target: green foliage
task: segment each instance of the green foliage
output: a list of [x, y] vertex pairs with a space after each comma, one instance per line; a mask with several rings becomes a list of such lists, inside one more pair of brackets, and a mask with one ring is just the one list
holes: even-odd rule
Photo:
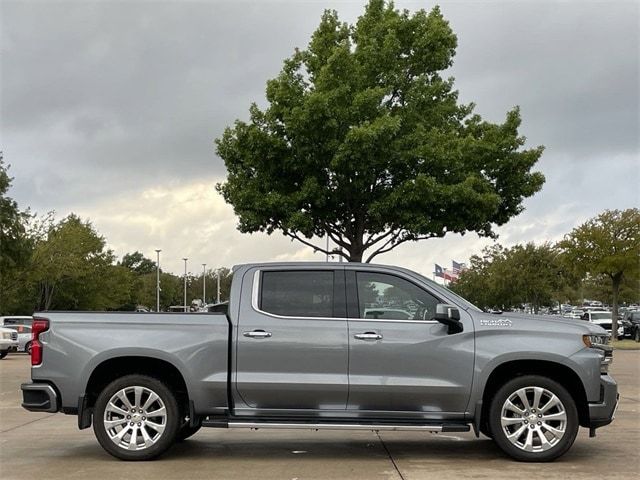
[[0, 152], [0, 315], [18, 313], [24, 307], [20, 292], [26, 288], [22, 272], [27, 264], [32, 247], [32, 243], [27, 231], [30, 215], [28, 211], [21, 211], [15, 201], [7, 195], [11, 185], [12, 179], [8, 174], [8, 166], [5, 165], [2, 152]]
[[436, 6], [430, 13], [401, 11], [381, 0], [372, 0], [353, 27], [339, 21], [336, 11], [326, 11], [306, 50], [298, 50], [286, 60], [278, 77], [267, 82], [266, 97], [269, 105], [264, 111], [252, 104], [249, 122], [238, 121], [217, 140], [217, 152], [227, 165], [228, 179], [217, 187], [238, 215], [241, 232], [279, 231], [324, 253], [325, 249], [310, 242], [311, 237], [328, 235], [340, 249], [332, 250], [352, 261], [361, 261], [366, 250], [373, 249], [367, 261], [407, 241], [443, 236], [448, 232], [475, 232], [482, 236], [493, 236], [493, 225], [502, 225], [522, 210], [522, 199], [532, 196], [543, 184], [544, 176], [531, 170], [542, 153], [542, 147], [523, 150], [525, 139], [517, 133], [521, 122], [518, 108], [509, 111], [503, 124], [488, 123], [472, 112], [474, 105], [460, 105], [452, 78], [444, 79], [440, 73], [452, 65], [458, 39]]
[[560, 246], [579, 272], [589, 274], [593, 277], [606, 276], [610, 279], [614, 323], [613, 332], [616, 328], [619, 291], [624, 278], [637, 279], [640, 268], [640, 208], [622, 210], [607, 210], [596, 217], [589, 220], [575, 229], [565, 237]]
[[470, 263], [470, 268], [462, 273], [459, 280], [451, 285], [452, 290], [483, 308], [495, 307], [507, 308], [528, 303], [537, 312], [541, 306], [554, 304], [563, 299], [562, 292], [569, 278], [565, 273], [562, 260], [558, 250], [552, 245], [547, 243], [537, 246], [532, 243], [517, 245], [509, 249], [496, 245], [483, 249], [483, 256], [472, 256]]
[[98, 234], [90, 223], [72, 214], [50, 228], [47, 238], [36, 243], [30, 263], [29, 276], [37, 290], [36, 303], [36, 310], [60, 309], [97, 310], [116, 308], [128, 302], [133, 276], [127, 268], [113, 265], [114, 257], [112, 252], [105, 248], [105, 239]]
[[119, 264], [120, 265], [127, 268], [133, 272], [137, 274], [142, 275], [151, 273], [155, 272], [157, 263], [147, 258], [139, 251], [134, 252], [125, 254]]
[[[226, 301], [229, 299], [232, 277], [232, 273], [230, 269], [222, 267], [216, 270], [208, 270], [205, 277], [206, 285], [206, 296], [205, 303], [210, 304], [216, 302], [217, 292], [217, 271], [220, 276], [220, 297], [221, 301]], [[188, 278], [188, 299], [202, 299], [203, 287], [203, 274]]]

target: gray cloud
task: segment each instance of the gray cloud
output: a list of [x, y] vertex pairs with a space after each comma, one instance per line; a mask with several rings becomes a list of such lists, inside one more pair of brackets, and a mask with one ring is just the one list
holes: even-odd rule
[[[121, 198], [132, 198], [151, 187], [170, 189], [224, 177], [224, 165], [214, 154], [213, 139], [237, 118], [246, 118], [250, 102], [264, 103], [265, 80], [276, 76], [284, 60], [296, 46], [304, 48], [324, 8], [336, 8], [343, 19], [352, 22], [361, 13], [365, 1], [359, 2], [177, 2], [2, 2], [1, 146], [16, 178], [12, 195], [21, 203], [41, 211], [56, 209], [61, 215], [73, 210], [85, 212], [99, 223], [109, 203], [126, 210]], [[475, 101], [478, 112], [491, 121], [501, 121], [509, 108], [520, 104], [527, 144], [548, 146], [539, 166], [548, 179], [542, 192], [526, 202], [527, 211], [500, 230], [504, 242], [540, 240], [558, 235], [605, 208], [624, 208], [640, 204], [637, 190], [626, 186], [640, 182], [639, 149], [639, 4], [635, 2], [443, 2], [442, 9], [459, 38], [458, 54], [452, 71], [463, 102]], [[432, 254], [467, 256], [485, 242], [471, 236], [432, 241]], [[111, 213], [102, 233], [128, 248], [135, 248], [136, 238], [126, 238]], [[406, 246], [387, 258], [407, 261], [424, 246]], [[261, 236], [259, 243], [276, 242], [272, 255], [285, 255], [290, 244]], [[396, 2], [399, 8], [431, 8], [431, 2]], [[201, 218], [207, 218], [208, 204], [203, 204]], [[141, 213], [131, 204], [129, 214]]]

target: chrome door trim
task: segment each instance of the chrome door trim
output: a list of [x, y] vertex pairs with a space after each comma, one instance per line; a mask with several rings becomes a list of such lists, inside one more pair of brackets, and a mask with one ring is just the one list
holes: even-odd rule
[[382, 319], [366, 319], [358, 318], [336, 317], [316, 317], [294, 316], [285, 316], [264, 311], [259, 308], [259, 301], [261, 273], [262, 269], [256, 269], [253, 276], [251, 303], [252, 309], [256, 312], [273, 318], [282, 319], [293, 319], [331, 321], [344, 321], [367, 322], [378, 322], [430, 324], [436, 324], [441, 323], [436, 320], [404, 320]]

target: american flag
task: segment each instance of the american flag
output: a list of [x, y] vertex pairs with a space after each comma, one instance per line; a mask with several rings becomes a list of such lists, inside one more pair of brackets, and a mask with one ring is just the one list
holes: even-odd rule
[[463, 263], [459, 263], [454, 260], [452, 260], [452, 272], [457, 275], [459, 275], [461, 271], [463, 271], [466, 267], [467, 266]]

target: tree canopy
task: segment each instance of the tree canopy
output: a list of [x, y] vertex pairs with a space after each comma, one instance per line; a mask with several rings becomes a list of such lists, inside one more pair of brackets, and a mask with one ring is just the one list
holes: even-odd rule
[[97, 233], [91, 224], [72, 214], [51, 227], [46, 238], [37, 242], [31, 258], [29, 274], [37, 289], [37, 310], [59, 309], [63, 306], [69, 306], [73, 309], [100, 310], [127, 302], [132, 278], [130, 273], [125, 267], [113, 265], [115, 258], [111, 250], [106, 249], [105, 239]]
[[134, 251], [136, 252], [124, 254], [119, 264], [120, 265], [129, 269], [136, 274], [142, 275], [155, 272], [156, 268], [156, 263], [150, 259], [145, 257], [140, 251]]
[[538, 245], [528, 243], [507, 248], [497, 245], [485, 248], [482, 256], [474, 255], [470, 261], [470, 268], [462, 273], [458, 281], [452, 284], [452, 289], [472, 302], [484, 308], [498, 307], [505, 308], [529, 303], [536, 313], [541, 306], [562, 300], [565, 286], [571, 278], [565, 271], [559, 250], [549, 243]]
[[[452, 65], [458, 40], [437, 6], [432, 11], [401, 12], [382, 0], [371, 0], [354, 26], [340, 21], [336, 12], [326, 10], [305, 51], [296, 49], [277, 77], [266, 82], [267, 109], [251, 104], [248, 121], [236, 121], [216, 142], [218, 155], [225, 161], [229, 178], [217, 187], [238, 215], [240, 232], [279, 232], [323, 252], [341, 255], [350, 261], [369, 261], [405, 242], [457, 233], [474, 232], [481, 236], [494, 236], [494, 226], [501, 225], [522, 211], [522, 200], [540, 190], [545, 178], [532, 170], [544, 148], [523, 149], [525, 139], [517, 132], [522, 120], [517, 107], [507, 113], [504, 123], [494, 124], [474, 113], [474, 104], [460, 105], [452, 78], [443, 78], [442, 72]], [[312, 240], [327, 234], [338, 247], [329, 252]]]
[[22, 306], [19, 291], [25, 287], [22, 272], [27, 264], [29, 258], [32, 245], [28, 232], [28, 222], [30, 215], [28, 211], [22, 211], [15, 200], [8, 196], [8, 192], [11, 186], [12, 179], [8, 173], [8, 167], [4, 162], [2, 152], [0, 152], [0, 315], [13, 309]]
[[568, 257], [580, 272], [594, 276], [603, 275], [609, 278], [611, 283], [613, 320], [613, 331], [616, 332], [619, 291], [624, 277], [637, 278], [637, 274], [640, 269], [640, 209], [636, 208], [621, 210], [607, 210], [577, 227], [560, 242], [560, 246]]

